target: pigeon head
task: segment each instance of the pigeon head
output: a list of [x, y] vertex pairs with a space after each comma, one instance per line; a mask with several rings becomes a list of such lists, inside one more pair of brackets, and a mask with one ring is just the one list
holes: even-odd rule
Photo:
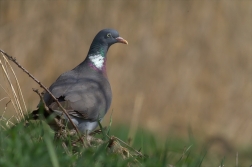
[[128, 42], [126, 40], [119, 36], [119, 34], [116, 30], [112, 29], [104, 29], [100, 31], [95, 37], [93, 42], [102, 44], [103, 45], [107, 45], [108, 47], [112, 45], [112, 44], [119, 43], [128, 44]]
[[90, 66], [100, 70], [105, 69], [106, 57], [107, 52], [110, 46], [116, 43], [119, 43], [128, 44], [128, 42], [126, 40], [119, 36], [119, 34], [116, 30], [112, 29], [103, 29], [96, 35], [90, 47], [87, 58], [90, 63], [91, 63]]
[[90, 47], [89, 54], [100, 54], [104, 57], [105, 57], [108, 50], [110, 46], [116, 43], [119, 43], [128, 44], [128, 42], [126, 40], [119, 36], [119, 34], [116, 30], [112, 29], [104, 29], [99, 32], [98, 33], [93, 40], [93, 41]]

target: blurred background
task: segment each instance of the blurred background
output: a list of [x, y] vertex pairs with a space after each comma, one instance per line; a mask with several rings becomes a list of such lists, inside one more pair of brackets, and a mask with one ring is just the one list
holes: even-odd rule
[[[109, 124], [109, 118], [112, 113], [113, 125], [128, 125], [134, 128], [142, 128], [152, 132], [161, 138], [171, 134], [181, 137], [188, 138], [188, 133], [196, 138], [205, 141], [217, 138], [229, 143], [233, 146], [251, 144], [252, 137], [252, 1], [247, 0], [191, 1], [180, 0], [176, 1], [136, 1], [110, 0], [106, 1], [98, 0], [84, 1], [0, 1], [0, 48], [12, 56], [41, 82], [46, 86], [50, 86], [60, 74], [75, 67], [86, 57], [90, 45], [97, 32], [105, 28], [113, 28], [119, 31], [120, 35], [129, 42], [128, 46], [119, 44], [113, 45], [108, 52], [107, 72], [111, 83], [113, 94], [113, 102], [104, 122], [105, 126]], [[36, 108], [39, 98], [31, 89], [40, 87], [13, 64], [13, 66], [21, 85], [26, 103], [30, 111]], [[5, 105], [6, 101], [2, 100], [0, 104], [1, 110]], [[4, 91], [0, 89], [1, 99]]]

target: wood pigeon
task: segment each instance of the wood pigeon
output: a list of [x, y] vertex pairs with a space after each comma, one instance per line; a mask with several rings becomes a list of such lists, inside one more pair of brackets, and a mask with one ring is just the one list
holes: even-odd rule
[[[56, 81], [48, 88], [66, 110], [70, 116], [73, 122], [81, 133], [89, 134], [92, 131], [98, 126], [98, 121], [102, 120], [109, 108], [111, 104], [112, 98], [112, 94], [110, 84], [107, 77], [106, 70], [106, 55], [109, 48], [112, 44], [118, 43], [129, 44], [126, 40], [119, 36], [119, 34], [116, 30], [112, 29], [103, 29], [95, 36], [88, 52], [87, 56], [84, 61], [80, 63], [77, 67], [60, 75]], [[54, 113], [59, 116], [62, 116], [63, 119], [67, 119], [67, 118], [57, 104], [47, 92], [43, 95], [43, 99], [46, 105], [52, 113]], [[43, 103], [39, 102], [38, 109], [32, 112], [34, 118], [38, 118], [39, 109]]]

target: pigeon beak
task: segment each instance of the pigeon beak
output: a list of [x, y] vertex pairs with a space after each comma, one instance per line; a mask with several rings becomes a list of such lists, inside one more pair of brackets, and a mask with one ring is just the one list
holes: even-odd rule
[[124, 39], [121, 37], [117, 37], [116, 39], [119, 43], [128, 44], [128, 42]]

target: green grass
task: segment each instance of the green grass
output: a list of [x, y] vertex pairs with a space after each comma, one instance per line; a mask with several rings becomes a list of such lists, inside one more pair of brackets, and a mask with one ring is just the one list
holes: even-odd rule
[[[220, 166], [228, 164], [226, 156], [218, 156], [214, 158], [208, 155], [208, 150], [193, 139], [187, 141], [169, 136], [166, 141], [159, 140], [153, 135], [147, 131], [139, 129], [132, 144], [132, 148], [142, 151], [143, 157], [139, 156], [130, 149], [121, 143], [122, 148], [123, 148], [129, 152], [131, 156], [125, 158], [119, 153], [108, 147], [108, 142], [104, 142], [103, 144], [93, 145], [91, 147], [85, 148], [81, 143], [73, 145], [73, 141], [76, 141], [77, 136], [69, 136], [54, 141], [54, 133], [47, 124], [41, 121], [37, 122], [30, 122], [27, 126], [22, 122], [7, 130], [2, 128], [0, 130], [0, 167], [13, 167], [17, 166], [22, 167], [32, 166], [41, 167], [49, 166], [56, 167], [62, 166], [67, 167], [74, 167], [93, 166], [97, 167], [114, 166], [150, 166], [165, 167], [172, 165], [177, 167], [181, 166], [185, 167], [214, 166]], [[128, 128], [124, 126], [119, 126], [115, 128], [111, 127], [110, 133], [124, 141], [127, 141]], [[96, 134], [95, 138], [103, 138], [103, 134]], [[246, 156], [251, 155], [251, 149], [248, 149]], [[65, 143], [67, 147], [63, 147], [61, 143]], [[232, 166], [235, 166], [235, 161], [233, 161]]]
[[[43, 122], [32, 122], [25, 126], [23, 122], [10, 129], [5, 130], [1, 127], [0, 136], [0, 166], [5, 167], [17, 166], [21, 167], [34, 166], [51, 166], [55, 167], [62, 166], [76, 166], [74, 167], [83, 166], [135, 166], [166, 166], [170, 164], [178, 166], [200, 166], [205, 154], [199, 155], [195, 154], [195, 150], [193, 148], [193, 143], [174, 140], [166, 141], [165, 144], [159, 144], [153, 135], [147, 132], [139, 131], [133, 144], [133, 148], [140, 150], [144, 155], [144, 157], [140, 157], [135, 154], [131, 154], [134, 156], [128, 158], [124, 158], [119, 154], [112, 151], [108, 148], [106, 143], [91, 147], [85, 148], [81, 145], [73, 147], [71, 143], [73, 140], [69, 137], [69, 141], [64, 140], [67, 145], [67, 149], [62, 146], [62, 140], [54, 141], [54, 132]], [[128, 129], [124, 127], [120, 127], [110, 132], [113, 133], [126, 142]], [[181, 151], [181, 145], [187, 149]], [[98, 138], [102, 138], [101, 134], [95, 136]]]

